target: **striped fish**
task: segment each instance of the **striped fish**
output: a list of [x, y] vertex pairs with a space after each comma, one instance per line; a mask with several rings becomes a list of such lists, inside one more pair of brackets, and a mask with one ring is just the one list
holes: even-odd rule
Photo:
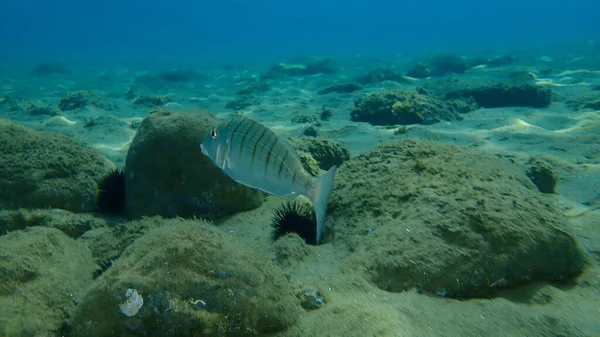
[[325, 173], [319, 177], [313, 177], [305, 171], [298, 155], [288, 142], [263, 125], [251, 119], [238, 117], [221, 124], [210, 131], [200, 146], [202, 153], [208, 157], [229, 176], [237, 182], [256, 189], [281, 197], [285, 196], [290, 197], [301, 195], [308, 197], [312, 202], [316, 214], [317, 226], [317, 235], [316, 240], [318, 244], [322, 234], [326, 212], [328, 197], [332, 189], [336, 167], [334, 166]]

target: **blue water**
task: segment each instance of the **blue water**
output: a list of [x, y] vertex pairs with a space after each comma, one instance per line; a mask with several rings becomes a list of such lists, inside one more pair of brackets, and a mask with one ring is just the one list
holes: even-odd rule
[[388, 53], [415, 53], [453, 49], [511, 48], [586, 40], [600, 37], [598, 18], [600, 3], [593, 0], [553, 1], [531, 0], [514, 0], [486, 2], [471, 0], [449, 1], [417, 1], [354, 0], [344, 1], [306, 0], [302, 2], [221, 0], [203, 1], [119, 1], [115, 0], [95, 1], [60, 0], [56, 1], [29, 0], [17, 1], [1, 0], [0, 5], [0, 50], [3, 57], [26, 59], [41, 59], [49, 57], [96, 60], [221, 59], [241, 60], [254, 59], [274, 59], [301, 54], [334, 56]]

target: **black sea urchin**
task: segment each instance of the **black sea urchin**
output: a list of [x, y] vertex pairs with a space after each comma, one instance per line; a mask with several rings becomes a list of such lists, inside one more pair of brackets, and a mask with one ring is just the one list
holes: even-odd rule
[[294, 202], [287, 202], [278, 207], [273, 214], [272, 225], [273, 229], [272, 234], [273, 239], [276, 240], [282, 236], [289, 233], [297, 233], [307, 244], [316, 245], [316, 220], [314, 212], [312, 208], [304, 203]]
[[99, 182], [98, 186], [97, 203], [99, 211], [102, 213], [119, 216], [124, 214], [125, 210], [125, 179], [124, 170], [121, 168], [115, 168]]

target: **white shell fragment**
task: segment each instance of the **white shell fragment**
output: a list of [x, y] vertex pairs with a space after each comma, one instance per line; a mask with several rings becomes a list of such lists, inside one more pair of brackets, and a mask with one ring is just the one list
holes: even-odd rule
[[119, 305], [120, 310], [124, 315], [128, 317], [132, 317], [136, 315], [141, 307], [143, 306], [143, 299], [141, 295], [134, 289], [129, 288], [125, 294], [126, 298], [125, 302]]

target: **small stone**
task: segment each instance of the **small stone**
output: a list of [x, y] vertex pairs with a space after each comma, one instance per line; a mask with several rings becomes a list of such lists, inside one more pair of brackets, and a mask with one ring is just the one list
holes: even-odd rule
[[301, 301], [301, 304], [304, 309], [308, 310], [312, 310], [321, 308], [325, 303], [325, 299], [321, 295], [317, 289], [313, 288], [307, 288], [297, 295]]
[[142, 296], [134, 289], [129, 288], [125, 294], [126, 298], [125, 302], [119, 305], [120, 310], [124, 315], [128, 317], [132, 317], [136, 315], [139, 311], [139, 310], [144, 304]]
[[550, 194], [556, 193], [556, 188], [558, 180], [558, 176], [557, 175], [548, 163], [537, 158], [531, 158], [529, 162], [530, 167], [527, 172], [527, 175], [530, 179], [533, 182], [540, 192]]

